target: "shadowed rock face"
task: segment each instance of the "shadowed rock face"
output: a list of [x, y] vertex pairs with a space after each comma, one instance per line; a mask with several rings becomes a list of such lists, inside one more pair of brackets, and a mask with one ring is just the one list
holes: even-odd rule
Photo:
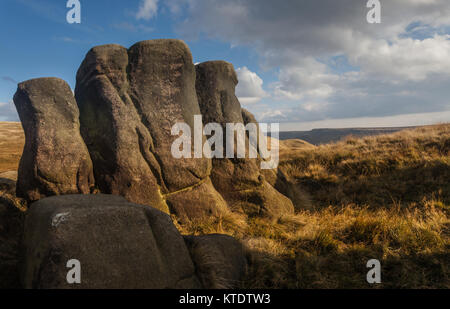
[[[260, 159], [213, 159], [213, 167], [211, 175], [212, 182], [228, 203], [231, 209], [244, 212], [250, 215], [259, 215], [280, 216], [284, 214], [293, 212], [293, 206], [291, 201], [272, 187], [260, 172]], [[239, 123], [244, 124], [243, 113], [239, 102], [235, 94], [235, 88], [238, 82], [233, 65], [223, 61], [212, 61], [196, 65], [196, 89], [200, 107], [205, 123], [217, 123], [221, 124], [225, 133], [227, 123]], [[246, 138], [246, 145], [248, 145], [248, 138]], [[224, 153], [226, 146], [224, 142]], [[250, 122], [247, 116], [246, 121]]]
[[[177, 137], [171, 135], [171, 127], [179, 122], [188, 123], [193, 130], [194, 116], [200, 114], [195, 88], [195, 70], [190, 52], [185, 43], [177, 40], [154, 40], [137, 43], [128, 50], [118, 45], [110, 45], [95, 47], [88, 53], [77, 74], [76, 96], [81, 115], [82, 133], [91, 154], [99, 188], [102, 192], [125, 196], [128, 200], [138, 203], [150, 204], [161, 210], [178, 214], [188, 214], [192, 217], [199, 217], [222, 211], [226, 206], [208, 180], [211, 168], [211, 159], [174, 159], [171, 153], [171, 145]], [[185, 194], [180, 192], [190, 191], [190, 196], [184, 199]], [[196, 200], [196, 207], [191, 206], [191, 200]]]
[[[24, 288], [84, 288], [88, 289], [103, 288], [118, 288], [123, 289], [144, 288], [148, 289], [179, 288], [195, 289], [202, 287], [195, 274], [195, 268], [183, 238], [173, 224], [169, 216], [151, 207], [129, 203], [123, 197], [97, 194], [99, 195], [73, 195], [59, 196], [43, 199], [33, 204], [26, 216], [22, 254], [22, 280]], [[77, 259], [81, 265], [81, 283], [69, 285], [66, 279], [68, 272], [67, 261]]]
[[[241, 243], [227, 235], [187, 236], [183, 237], [176, 228], [167, 214], [151, 207], [130, 203], [122, 197], [110, 195], [96, 194], [98, 195], [69, 195], [46, 198], [34, 203], [26, 215], [25, 221], [21, 216], [20, 225], [13, 221], [15, 229], [0, 229], [0, 240], [5, 236], [11, 237], [12, 248], [0, 245], [0, 272], [6, 275], [1, 278], [18, 285], [17, 267], [18, 253], [18, 229], [24, 225], [23, 240], [20, 246], [21, 273], [20, 277], [24, 288], [62, 289], [106, 289], [110, 288], [121, 289], [165, 289], [230, 288], [238, 286], [247, 268], [247, 260]], [[70, 285], [67, 281], [68, 269], [67, 262], [74, 259], [80, 262], [80, 283]], [[0, 223], [2, 223], [4, 210], [0, 199]], [[11, 261], [5, 258], [6, 254], [11, 255]]]
[[40, 78], [21, 83], [14, 97], [14, 101], [25, 132], [26, 141], [18, 172], [17, 191], [17, 196], [25, 198], [31, 202], [47, 196], [63, 194], [89, 193], [94, 184], [92, 164], [86, 145], [80, 135], [79, 112], [70, 87], [62, 80], [55, 78]]

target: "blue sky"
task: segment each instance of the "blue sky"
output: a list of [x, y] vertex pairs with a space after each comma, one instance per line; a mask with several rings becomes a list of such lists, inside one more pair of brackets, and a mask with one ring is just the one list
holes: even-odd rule
[[66, 80], [74, 89], [76, 71], [88, 50], [95, 45], [115, 43], [128, 47], [138, 41], [159, 38], [179, 38], [185, 40], [191, 49], [195, 62], [222, 59], [234, 64], [240, 80], [237, 92], [242, 104], [254, 113], [261, 122], [282, 122], [282, 128], [297, 129], [309, 129], [314, 127], [414, 125], [450, 121], [450, 16], [450, 2], [445, 0], [427, 1], [390, 0], [382, 3], [382, 24], [368, 24], [366, 20], [368, 9], [364, 0], [285, 0], [281, 1], [263, 0], [81, 0], [81, 24], [67, 24], [67, 0], [2, 0], [0, 6], [0, 121], [18, 119], [11, 103], [18, 82], [38, 77], [55, 76]]
[[[2, 30], [2, 42], [0, 52], [0, 66], [1, 70], [0, 91], [0, 103], [11, 99], [16, 89], [15, 81], [19, 82], [32, 78], [47, 76], [56, 76], [64, 79], [74, 88], [76, 71], [88, 50], [96, 45], [115, 43], [128, 47], [139, 41], [160, 38], [177, 38], [181, 37], [173, 30], [174, 19], [162, 9], [158, 17], [150, 20], [137, 20], [135, 16], [138, 10], [140, 1], [133, 1], [111, 0], [80, 1], [82, 8], [82, 24], [67, 24], [66, 17], [67, 9], [65, 0], [37, 0], [33, 1], [21, 0], [2, 0], [0, 6], [0, 26]], [[231, 48], [230, 44], [213, 40], [197, 40], [188, 42], [193, 54], [195, 63], [213, 59], [223, 59], [231, 62], [238, 66], [245, 66], [255, 69], [258, 65], [253, 52], [245, 48], [237, 47]]]

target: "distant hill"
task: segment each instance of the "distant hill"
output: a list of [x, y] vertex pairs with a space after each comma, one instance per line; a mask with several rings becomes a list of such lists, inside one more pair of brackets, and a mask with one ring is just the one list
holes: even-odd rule
[[280, 132], [279, 135], [280, 140], [297, 139], [303, 140], [308, 142], [314, 145], [326, 144], [332, 142], [336, 142], [348, 136], [362, 137], [365, 136], [374, 136], [376, 135], [394, 133], [406, 129], [416, 128], [414, 127], [390, 127], [388, 128], [354, 128], [332, 129], [314, 129], [310, 131], [296, 131]]

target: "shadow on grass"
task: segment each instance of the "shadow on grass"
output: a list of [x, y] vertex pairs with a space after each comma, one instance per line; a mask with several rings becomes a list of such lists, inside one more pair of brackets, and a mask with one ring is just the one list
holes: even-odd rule
[[348, 204], [365, 205], [369, 205], [372, 209], [391, 206], [408, 205], [414, 203], [421, 203], [424, 198], [437, 198], [444, 204], [443, 207], [450, 204], [450, 166], [440, 161], [428, 162], [426, 166], [420, 166], [404, 168], [394, 168], [385, 170], [379, 174], [356, 173], [344, 176], [338, 173], [335, 177], [322, 178], [312, 177], [300, 177], [296, 178], [298, 185], [309, 193], [316, 204], [322, 207], [327, 207], [330, 205], [344, 205]]
[[[382, 248], [373, 247], [369, 248], [350, 248], [339, 252], [331, 247], [325, 249], [308, 251], [300, 248], [295, 254], [295, 258], [287, 256], [275, 256], [268, 253], [255, 250], [249, 250], [249, 270], [247, 276], [242, 284], [242, 288], [263, 289], [400, 289], [408, 288], [413, 289], [421, 288], [450, 289], [449, 268], [450, 253], [449, 248], [440, 252], [433, 252], [414, 255], [403, 255], [383, 257], [383, 252]], [[378, 259], [381, 264], [381, 284], [369, 284], [366, 279], [367, 273], [370, 269], [366, 268], [366, 263], [372, 259]]]
[[15, 289], [21, 287], [19, 279], [19, 248], [22, 235], [24, 219], [24, 213], [17, 209], [12, 201], [7, 198], [0, 196], [0, 289]]

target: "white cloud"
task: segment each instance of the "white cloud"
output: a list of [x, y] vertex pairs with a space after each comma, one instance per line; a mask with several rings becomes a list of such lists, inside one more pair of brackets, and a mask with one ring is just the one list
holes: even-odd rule
[[297, 131], [310, 130], [316, 128], [349, 128], [362, 127], [360, 128], [369, 127], [397, 127], [418, 126], [442, 123], [448, 123], [450, 118], [450, 111], [444, 111], [444, 112], [409, 114], [384, 117], [366, 117], [358, 118], [336, 119], [330, 119], [312, 122], [292, 123], [284, 123], [280, 124], [280, 131]]
[[236, 89], [236, 94], [242, 104], [247, 105], [253, 104], [258, 102], [267, 95], [263, 88], [263, 81], [256, 73], [251, 71], [245, 66], [236, 70], [239, 82]]
[[327, 67], [325, 64], [317, 62], [314, 58], [310, 57], [301, 60], [296, 66], [284, 67], [281, 69], [278, 77], [279, 81], [273, 84], [274, 92], [275, 95], [280, 97], [292, 100], [327, 100], [335, 91], [331, 84], [338, 80], [338, 75], [327, 72]]
[[[278, 71], [278, 81], [269, 85], [273, 101], [266, 109], [271, 109], [272, 113], [255, 106], [256, 113], [267, 118], [276, 116], [281, 120], [297, 121], [362, 117], [380, 117], [415, 113], [420, 114], [450, 110], [450, 0], [398, 0], [382, 1], [382, 24], [368, 24], [366, 20], [367, 11], [365, 0], [322, 0], [312, 1], [284, 0], [282, 5], [271, 0], [231, 0], [227, 1], [213, 0], [167, 0], [171, 3], [177, 2], [178, 11], [181, 6], [188, 17], [178, 25], [178, 32], [188, 38], [203, 36], [254, 49], [260, 56], [262, 69], [274, 69]], [[345, 60], [341, 66], [336, 66], [332, 60], [338, 56]]]
[[348, 52], [351, 62], [359, 66], [366, 72], [385, 76], [395, 82], [402, 81], [421, 81], [436, 73], [441, 74], [450, 75], [450, 35], [435, 35], [432, 37], [421, 40], [409, 38], [396, 38], [389, 42], [385, 40], [370, 40], [358, 46], [356, 50]]
[[158, 1], [160, 0], [141, 0], [141, 1], [138, 12], [136, 13], [136, 17], [139, 21], [141, 19], [148, 20], [149, 20], [156, 16], [158, 9]]
[[287, 118], [283, 111], [279, 110], [271, 110], [260, 113], [257, 113], [256, 116], [259, 121], [264, 122], [274, 122], [282, 120]]

